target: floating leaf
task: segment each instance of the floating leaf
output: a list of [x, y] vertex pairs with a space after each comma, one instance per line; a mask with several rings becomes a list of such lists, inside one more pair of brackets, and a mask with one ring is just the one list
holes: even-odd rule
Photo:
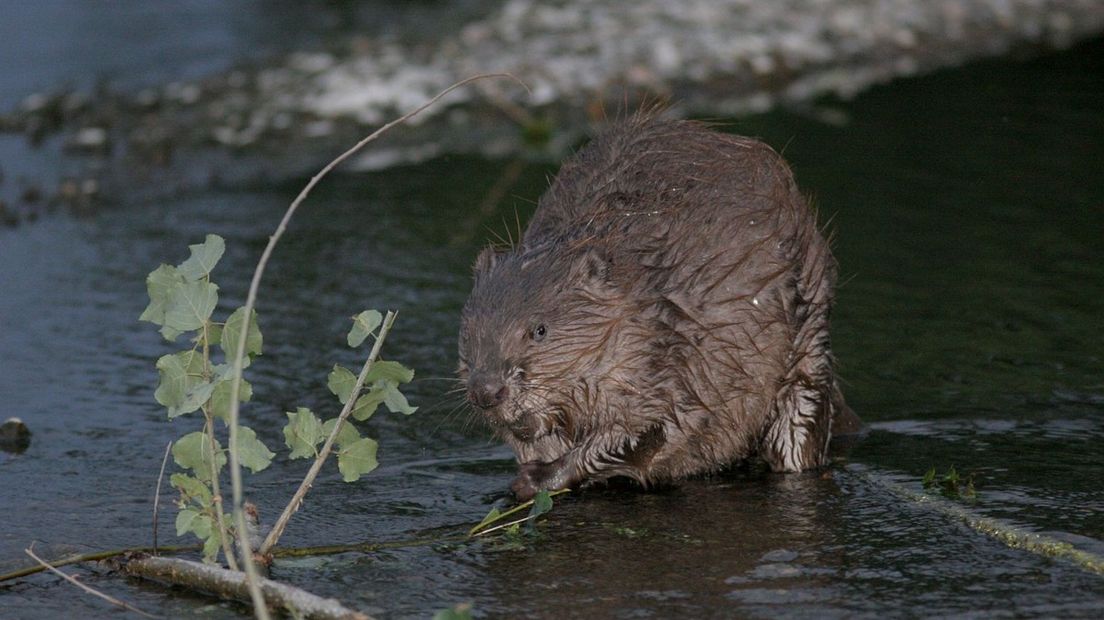
[[388, 380], [397, 384], [404, 383], [408, 383], [414, 378], [414, 371], [395, 361], [385, 361], [381, 360], [373, 363], [366, 378], [366, 382], [372, 382], [380, 380]]
[[256, 437], [256, 433], [250, 427], [239, 426], [237, 436], [238, 457], [242, 465], [250, 469], [254, 474], [267, 468], [275, 455]]
[[217, 474], [226, 463], [227, 459], [216, 439], [214, 445], [214, 468], [211, 467], [209, 438], [202, 432], [197, 431], [186, 435], [174, 443], [172, 453], [175, 461], [180, 467], [193, 470], [199, 480], [206, 482], [213, 479], [213, 474]]
[[187, 282], [175, 288], [170, 292], [165, 309], [164, 323], [165, 327], [181, 332], [185, 332], [200, 329], [209, 319], [217, 304], [218, 297], [217, 293], [218, 288], [215, 284], [208, 282]]
[[[346, 421], [342, 425], [341, 429], [336, 437], [335, 442], [339, 449], [353, 444], [362, 438], [356, 428], [350, 422]], [[325, 438], [329, 436], [339, 418], [332, 418], [324, 423], [322, 430], [322, 436]]]
[[[227, 361], [231, 360], [235, 352], [244, 324], [244, 307], [240, 307], [231, 314], [224, 326], [221, 337], [221, 347], [226, 355]], [[252, 310], [246, 340], [245, 355], [258, 355], [262, 353], [263, 338], [257, 322], [256, 310]]]
[[217, 235], [208, 234], [202, 244], [189, 245], [191, 256], [177, 267], [181, 276], [192, 282], [198, 281], [209, 275], [223, 255], [225, 250], [225, 241]]
[[[229, 422], [232, 383], [228, 378], [220, 381], [216, 384], [210, 399], [210, 412], [216, 417], [227, 423]], [[239, 402], [246, 402], [252, 399], [252, 388], [250, 383], [243, 379], [239, 391]]]
[[378, 445], [376, 441], [370, 438], [363, 438], [338, 451], [338, 462], [339, 470], [343, 476], [344, 481], [351, 482], [358, 480], [361, 476], [373, 471], [378, 465], [376, 457]]
[[184, 277], [179, 274], [176, 268], [168, 265], [163, 264], [148, 275], [146, 281], [150, 302], [139, 318], [140, 321], [145, 321], [160, 325], [164, 324], [166, 307], [171, 293], [175, 288], [185, 283]]
[[294, 412], [286, 412], [289, 422], [283, 429], [286, 445], [291, 451], [289, 459], [309, 458], [317, 455], [317, 446], [328, 435], [319, 419], [309, 408], [300, 407]]
[[339, 365], [335, 365], [328, 377], [327, 385], [331, 392], [337, 396], [342, 404], [346, 403], [356, 383], [357, 376], [348, 369]]
[[198, 479], [183, 473], [173, 473], [170, 478], [170, 485], [177, 489], [187, 498], [202, 506], [211, 506], [212, 502], [212, 493], [206, 484]]
[[378, 328], [382, 321], [382, 317], [381, 313], [375, 310], [367, 310], [353, 317], [354, 324], [347, 337], [348, 346], [352, 347], [356, 347], [363, 343], [367, 336], [371, 334]]

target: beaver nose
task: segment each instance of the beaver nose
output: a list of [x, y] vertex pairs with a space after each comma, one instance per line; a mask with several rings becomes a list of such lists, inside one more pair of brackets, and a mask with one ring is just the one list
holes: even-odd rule
[[493, 408], [504, 402], [508, 394], [508, 389], [506, 385], [499, 381], [474, 381], [469, 386], [469, 398], [474, 405], [479, 408], [484, 410]]

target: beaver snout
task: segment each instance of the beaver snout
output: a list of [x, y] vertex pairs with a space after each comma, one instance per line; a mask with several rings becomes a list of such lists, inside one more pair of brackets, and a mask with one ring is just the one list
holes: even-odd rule
[[484, 410], [492, 409], [505, 402], [509, 394], [509, 388], [500, 380], [490, 379], [483, 377], [473, 376], [468, 385], [468, 398], [471, 403], [478, 408]]

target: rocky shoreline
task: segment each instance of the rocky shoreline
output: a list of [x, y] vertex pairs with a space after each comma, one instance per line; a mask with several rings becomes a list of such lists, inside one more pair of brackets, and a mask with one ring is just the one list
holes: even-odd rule
[[730, 117], [780, 106], [802, 106], [827, 95], [846, 99], [877, 83], [1015, 51], [1036, 52], [1063, 48], [1104, 31], [1104, 3], [1099, 0], [846, 0], [685, 0], [681, 2], [594, 0], [506, 0], [491, 13], [434, 42], [353, 37], [328, 52], [293, 52], [272, 66], [241, 68], [194, 82], [179, 82], [135, 92], [32, 94], [15, 110], [0, 116], [0, 132], [25, 135], [29, 143], [89, 162], [87, 173], [55, 181], [51, 196], [79, 202], [121, 181], [130, 189], [144, 180], [158, 190], [201, 187], [224, 181], [268, 180], [306, 174], [368, 130], [417, 105], [456, 80], [478, 73], [509, 72], [525, 82], [528, 90], [505, 80], [462, 89], [352, 164], [359, 169], [377, 169], [450, 153], [557, 158], [609, 112], [655, 100], [670, 101], [674, 114]]

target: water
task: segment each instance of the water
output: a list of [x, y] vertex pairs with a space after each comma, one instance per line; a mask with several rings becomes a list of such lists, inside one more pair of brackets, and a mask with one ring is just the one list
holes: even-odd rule
[[[1100, 318], [1104, 313], [1104, 202], [1103, 41], [1032, 62], [998, 61], [879, 88], [850, 103], [826, 102], [851, 121], [840, 128], [781, 112], [734, 122], [733, 130], [765, 137], [784, 152], [825, 217], [832, 216], [843, 279], [833, 333], [848, 399], [873, 430], [829, 475], [776, 476], [741, 470], [651, 493], [597, 489], [563, 499], [531, 538], [433, 545], [276, 562], [274, 576], [382, 617], [416, 618], [463, 601], [488, 617], [882, 617], [887, 616], [1098, 617], [1104, 604], [1104, 579], [1070, 564], [1014, 549], [888, 491], [882, 483], [920, 489], [919, 479], [930, 466], [974, 474], [979, 496], [967, 508], [1104, 554], [1104, 364]], [[409, 395], [424, 409], [410, 419], [379, 413], [365, 426], [380, 442], [381, 468], [356, 485], [346, 485], [328, 468], [282, 541], [289, 546], [395, 540], [451, 533], [478, 521], [505, 493], [513, 472], [509, 454], [462, 414], [451, 414], [450, 383], [458, 315], [469, 286], [469, 263], [489, 233], [530, 212], [551, 168], [528, 165], [496, 213], [483, 213], [478, 205], [512, 162], [452, 157], [377, 174], [328, 178], [297, 217], [270, 267], [259, 298], [267, 351], [249, 371], [256, 395], [243, 414], [267, 444], [278, 447], [284, 411], [305, 405], [331, 416], [337, 410], [324, 382], [332, 363], [357, 363], [342, 341], [349, 315], [365, 307], [398, 308], [401, 314], [387, 353], [419, 370]], [[55, 214], [16, 229], [0, 229], [0, 417], [21, 416], [35, 433], [24, 455], [0, 454], [0, 573], [24, 563], [22, 549], [33, 540], [44, 555], [148, 544], [152, 489], [166, 442], [196, 427], [193, 418], [168, 422], [153, 399], [155, 359], [170, 350], [138, 316], [145, 304], [144, 275], [161, 262], [177, 262], [208, 231], [225, 236], [229, 250], [217, 272], [223, 313], [241, 303], [251, 268], [279, 217], [302, 183], [297, 180], [266, 188], [194, 194], [159, 202], [110, 204], [86, 220]], [[106, 616], [108, 607], [47, 575], [0, 584], [0, 617]], [[71, 569], [92, 585], [167, 616], [239, 617], [237, 606], [125, 580], [92, 566]], [[249, 495], [271, 523], [305, 467], [282, 459], [249, 481]], [[162, 540], [171, 539], [171, 506], [163, 514]]]

